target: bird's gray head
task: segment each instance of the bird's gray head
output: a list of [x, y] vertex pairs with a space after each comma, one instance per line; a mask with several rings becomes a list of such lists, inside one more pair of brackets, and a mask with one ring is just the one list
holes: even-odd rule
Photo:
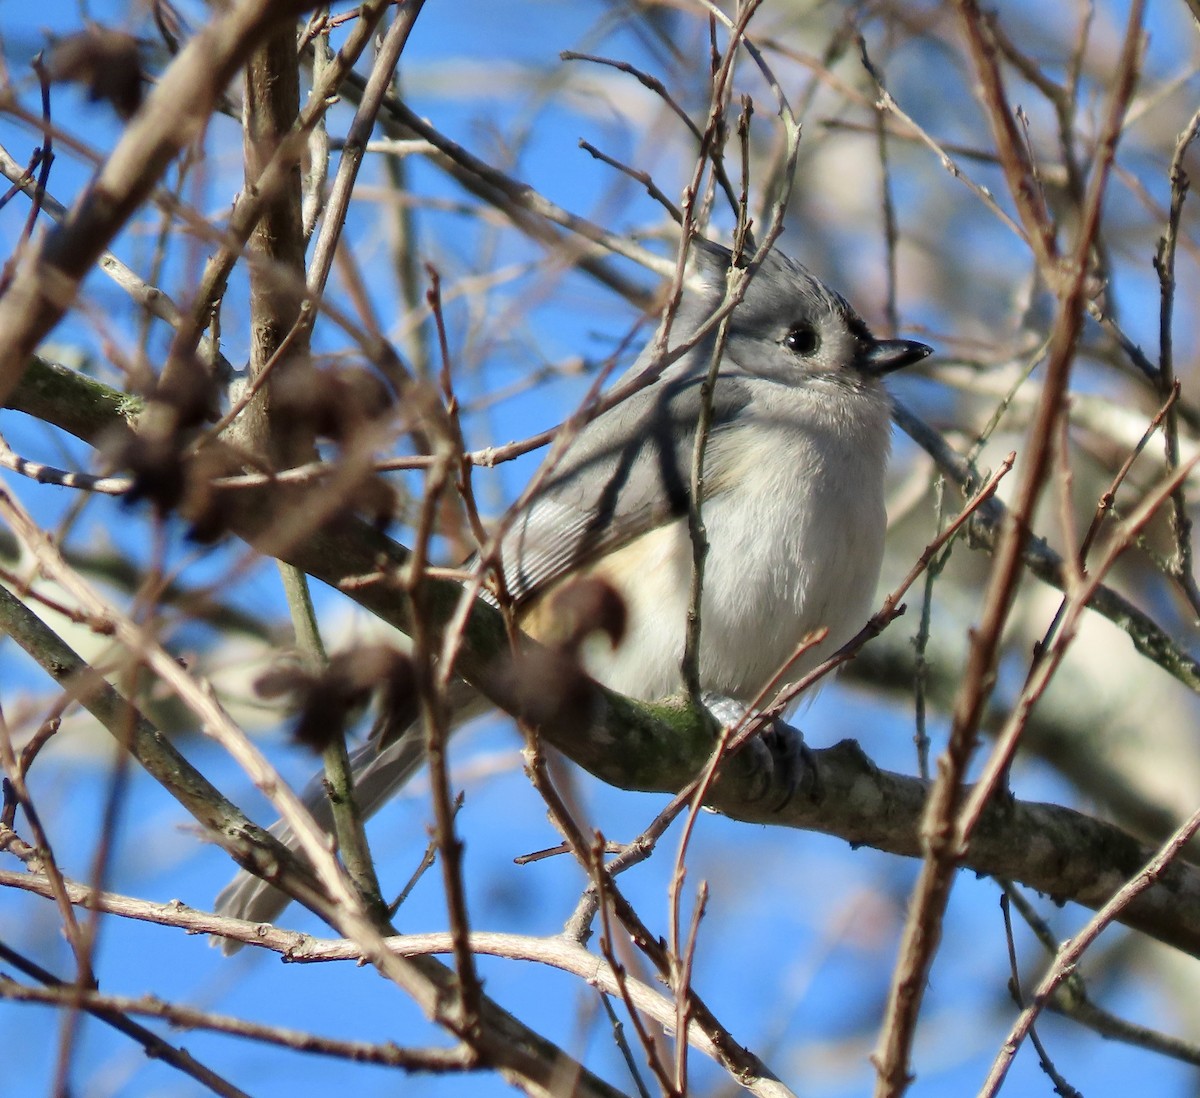
[[[857, 313], [842, 296], [824, 285], [801, 265], [774, 250], [755, 268], [743, 299], [732, 315], [723, 356], [725, 367], [795, 385], [798, 376], [823, 376], [832, 382], [856, 386], [918, 361], [932, 352], [928, 346], [911, 340], [877, 340]], [[687, 325], [698, 325], [720, 305], [726, 289], [726, 277], [733, 258], [728, 250], [705, 241], [696, 241], [694, 252], [707, 292], [685, 296], [680, 318]]]

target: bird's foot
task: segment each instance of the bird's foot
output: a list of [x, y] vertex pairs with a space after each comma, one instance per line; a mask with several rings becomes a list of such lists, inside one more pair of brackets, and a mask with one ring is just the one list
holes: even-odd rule
[[[770, 798], [772, 811], [780, 812], [798, 793], [812, 799], [818, 792], [818, 772], [815, 758], [806, 744], [801, 731], [776, 716], [763, 720], [758, 731], [739, 746], [738, 753], [748, 766], [751, 780], [752, 797], [756, 802]], [[723, 727], [762, 719], [741, 702], [723, 695], [707, 693], [701, 697], [702, 704]]]

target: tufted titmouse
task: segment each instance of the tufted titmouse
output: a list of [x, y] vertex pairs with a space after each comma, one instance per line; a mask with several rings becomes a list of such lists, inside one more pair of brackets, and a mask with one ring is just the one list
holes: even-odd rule
[[[885, 529], [884, 476], [890, 440], [890, 402], [879, 378], [929, 355], [930, 347], [908, 340], [877, 340], [846, 301], [788, 258], [773, 252], [758, 266], [729, 324], [712, 401], [712, 424], [706, 451], [703, 515], [709, 541], [702, 594], [699, 675], [704, 692], [747, 703], [776, 675], [808, 634], [827, 627], [827, 638], [792, 663], [782, 681], [794, 681], [855, 633], [866, 621], [879, 574]], [[552, 625], [552, 595], [566, 580], [583, 574], [601, 578], [621, 595], [628, 619], [621, 644], [586, 650], [585, 666], [603, 685], [640, 700], [657, 700], [679, 691], [693, 561], [687, 514], [693, 447], [715, 335], [709, 334], [664, 371], [659, 380], [599, 415], [583, 429], [502, 538], [500, 559], [524, 629], [536, 638]], [[381, 750], [371, 741], [353, 754], [358, 804], [368, 816], [401, 787], [423, 760], [423, 737], [407, 733]], [[694, 334], [722, 303], [730, 254], [711, 243], [694, 246], [704, 286], [686, 287], [670, 331], [675, 346]], [[289, 900], [283, 893], [242, 871], [216, 900], [220, 914], [270, 922]], [[331, 814], [319, 780], [305, 792], [305, 800], [324, 826]], [[650, 367], [653, 350], [648, 347], [626, 377]], [[287, 842], [290, 833], [277, 824], [272, 830]]]

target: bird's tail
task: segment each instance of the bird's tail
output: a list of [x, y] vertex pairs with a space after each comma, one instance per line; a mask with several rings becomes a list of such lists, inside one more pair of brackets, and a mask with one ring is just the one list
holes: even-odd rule
[[[420, 725], [413, 725], [381, 751], [376, 740], [371, 740], [351, 752], [350, 760], [357, 804], [364, 820], [373, 815], [411, 779], [425, 761], [424, 738]], [[245, 870], [240, 870], [216, 898], [214, 909], [219, 915], [259, 922], [274, 922], [292, 899], [285, 893]], [[332, 811], [322, 774], [311, 779], [301, 794], [302, 801], [320, 827], [330, 832], [334, 829]], [[483, 709], [476, 694], [474, 704], [458, 698], [451, 731], [455, 730]], [[299, 843], [289, 825], [279, 819], [268, 830], [293, 852], [299, 853]], [[223, 953], [231, 955], [241, 948], [242, 943], [224, 937], [219, 943]]]

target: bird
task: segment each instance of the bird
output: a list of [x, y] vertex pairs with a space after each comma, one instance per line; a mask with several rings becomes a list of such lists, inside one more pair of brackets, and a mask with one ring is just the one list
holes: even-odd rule
[[[728, 320], [712, 392], [701, 507], [708, 540], [700, 609], [698, 682], [713, 711], [751, 704], [771, 681], [794, 682], [859, 631], [868, 618], [881, 568], [887, 521], [884, 496], [891, 432], [891, 401], [881, 379], [930, 355], [933, 349], [915, 340], [876, 337], [846, 299], [777, 248], [748, 264], [749, 282]], [[553, 632], [557, 594], [582, 577], [600, 582], [619, 596], [624, 621], [618, 644], [588, 644], [580, 650], [585, 670], [602, 685], [635, 699], [652, 702], [680, 692], [694, 556], [688, 522], [693, 451], [704, 399], [702, 391], [718, 337], [714, 326], [650, 383], [596, 416], [580, 430], [510, 522], [498, 545], [504, 584], [522, 628], [536, 639]], [[367, 817], [399, 790], [423, 761], [423, 736], [414, 728], [385, 744], [373, 738], [351, 753], [357, 802]], [[690, 251], [695, 277], [685, 282], [669, 330], [673, 347], [690, 341], [723, 303], [730, 266], [743, 261], [715, 242], [695, 240]], [[259, 922], [274, 921], [290, 898], [243, 869], [216, 899], [217, 913]], [[315, 778], [302, 795], [319, 823], [332, 825], [324, 784]], [[616, 387], [654, 367], [661, 357], [652, 340]], [[457, 682], [450, 693], [460, 717], [480, 711], [480, 699]], [[280, 821], [271, 830], [287, 844], [292, 834]], [[823, 629], [822, 641], [804, 649], [802, 641]]]

